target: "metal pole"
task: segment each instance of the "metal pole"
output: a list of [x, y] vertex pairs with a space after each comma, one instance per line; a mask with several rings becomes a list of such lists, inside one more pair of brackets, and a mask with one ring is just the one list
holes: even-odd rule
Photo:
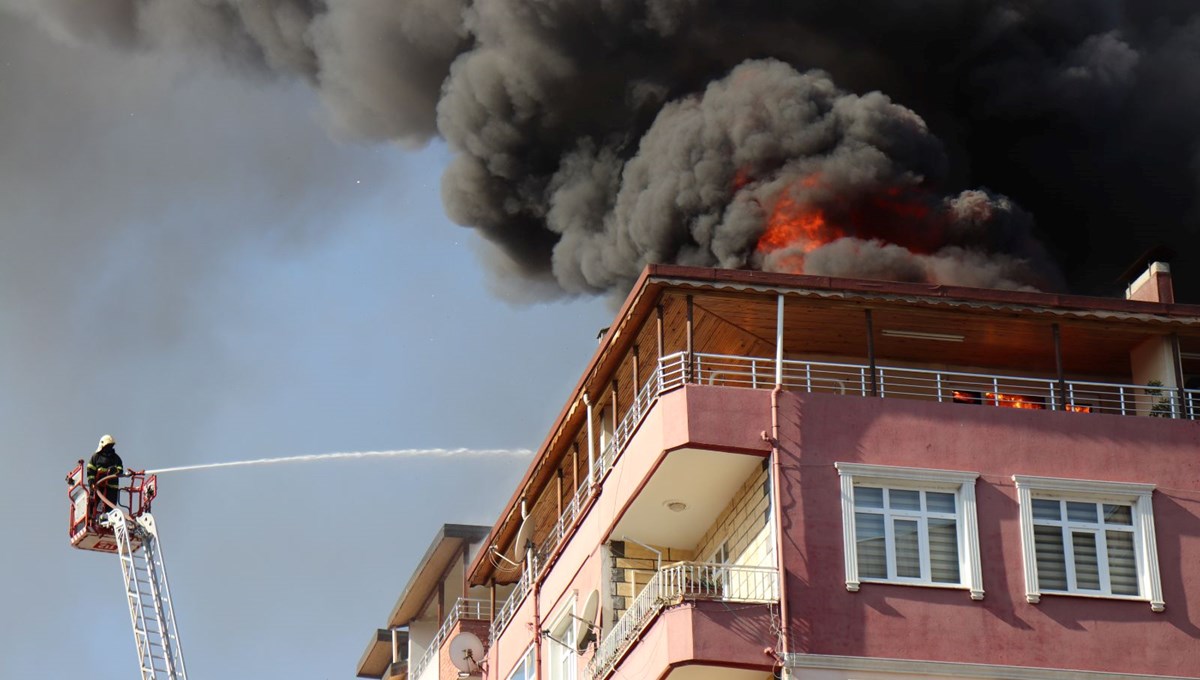
[[777, 318], [776, 341], [775, 374], [775, 387], [782, 387], [783, 377], [783, 351], [784, 329], [784, 295], [780, 292], [777, 296]]
[[875, 349], [874, 340], [872, 312], [869, 308], [864, 310], [865, 316], [870, 376], [870, 393], [873, 397], [878, 396], [878, 392]]
[[639, 344], [634, 344], [632, 348], [632, 362], [633, 384], [635, 399], [641, 384], [640, 377], [639, 352]]
[[1173, 409], [1173, 417], [1178, 418], [1191, 416], [1184, 411], [1186, 403], [1185, 398], [1186, 397], [1182, 364], [1182, 358], [1179, 337], [1177, 333], [1171, 333], [1170, 338], [1176, 382], [1176, 392], [1178, 396], [1178, 406]]
[[694, 368], [693, 324], [693, 316], [694, 310], [693, 297], [687, 294], [686, 299], [686, 349], [687, 357], [686, 372], [684, 378], [684, 382], [691, 382]]
[[595, 484], [594, 473], [594, 464], [595, 460], [594, 441], [593, 407], [587, 394], [584, 392], [583, 397], [586, 409], [587, 452], [587, 474], [589, 486]]
[[661, 365], [661, 360], [664, 355], [664, 306], [660, 303], [656, 308], [656, 329], [657, 351], [657, 357]]
[[572, 492], [574, 495], [579, 486], [578, 464], [579, 460], [579, 447], [577, 442], [572, 445], [572, 473], [571, 486]]
[[1066, 384], [1062, 358], [1061, 343], [1061, 330], [1058, 323], [1053, 323], [1052, 328], [1054, 347], [1059, 396], [1062, 409], [1067, 410], [1068, 406]]
[[563, 505], [563, 472], [561, 468], [556, 471], [557, 512], [557, 516], [561, 518], [563, 513], [562, 503]]
[[611, 393], [612, 419], [611, 417], [612, 434], [613, 438], [616, 437], [618, 422], [619, 424], [618, 404], [619, 381], [614, 379], [612, 384]]

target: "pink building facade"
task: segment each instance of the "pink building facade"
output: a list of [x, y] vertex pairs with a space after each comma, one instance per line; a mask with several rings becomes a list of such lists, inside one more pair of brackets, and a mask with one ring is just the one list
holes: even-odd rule
[[462, 674], [499, 680], [714, 679], [803, 679], [1200, 677], [1200, 485], [1200, 307], [1173, 303], [1167, 267], [1157, 263], [1121, 300], [656, 266], [648, 268], [627, 300], [520, 484], [461, 576], [464, 588], [486, 601], [487, 626], [473, 624], [486, 658]]

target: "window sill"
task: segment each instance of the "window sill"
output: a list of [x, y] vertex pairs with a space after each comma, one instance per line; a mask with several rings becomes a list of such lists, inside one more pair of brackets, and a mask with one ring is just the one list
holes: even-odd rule
[[972, 590], [968, 585], [919, 581], [910, 581], [868, 578], [864, 578], [855, 583], [847, 583], [847, 590], [851, 592], [858, 592], [860, 583], [927, 588], [969, 591], [972, 600], [980, 601], [984, 599], [984, 592], [980, 590]]
[[1148, 597], [1098, 593], [1091, 593], [1044, 590], [1036, 593], [1027, 593], [1026, 599], [1029, 604], [1038, 604], [1042, 596], [1071, 597], [1104, 600], [1111, 600], [1133, 602], [1150, 603], [1152, 611], [1157, 613], [1165, 611], [1165, 602], [1153, 602]]

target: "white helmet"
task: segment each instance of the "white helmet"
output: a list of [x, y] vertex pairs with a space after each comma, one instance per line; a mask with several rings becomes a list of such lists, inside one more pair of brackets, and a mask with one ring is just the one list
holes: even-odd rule
[[98, 451], [108, 446], [116, 445], [113, 436], [105, 434], [107, 435], [102, 436], [99, 442], [97, 450]]

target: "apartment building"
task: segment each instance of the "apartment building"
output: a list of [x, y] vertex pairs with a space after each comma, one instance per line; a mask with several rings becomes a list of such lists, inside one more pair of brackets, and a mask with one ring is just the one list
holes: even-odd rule
[[[1155, 263], [1117, 299], [650, 265], [634, 287], [507, 505], [462, 568], [461, 591], [487, 603], [486, 624], [474, 628], [485, 649], [483, 662], [464, 671], [409, 668], [411, 679], [479, 676], [497, 680], [604, 680], [608, 678], [688, 680], [990, 678], [1200, 677], [1200, 378], [1200, 307], [1174, 303], [1168, 267]], [[454, 634], [429, 639], [424, 655], [446, 655]]]

